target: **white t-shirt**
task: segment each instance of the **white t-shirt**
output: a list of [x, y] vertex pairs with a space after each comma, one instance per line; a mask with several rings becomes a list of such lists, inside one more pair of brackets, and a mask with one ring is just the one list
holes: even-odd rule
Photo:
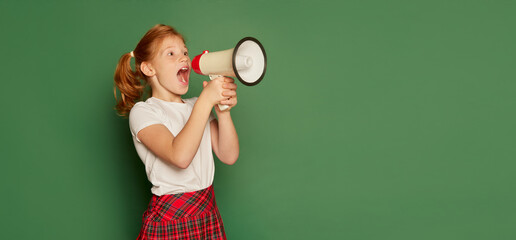
[[202, 139], [198, 150], [191, 163], [186, 169], [182, 169], [162, 160], [153, 154], [137, 137], [138, 132], [144, 128], [156, 124], [163, 124], [175, 137], [182, 130], [189, 118], [197, 98], [183, 99], [184, 103], [169, 102], [152, 97], [143, 102], [139, 102], [134, 105], [129, 114], [129, 124], [136, 150], [139, 156], [144, 163], [147, 176], [153, 186], [151, 190], [152, 193], [159, 196], [166, 194], [174, 194], [201, 190], [208, 187], [212, 184], [214, 176], [214, 163], [211, 144], [210, 123], [214, 118], [211, 112], [207, 125], [205, 127]]

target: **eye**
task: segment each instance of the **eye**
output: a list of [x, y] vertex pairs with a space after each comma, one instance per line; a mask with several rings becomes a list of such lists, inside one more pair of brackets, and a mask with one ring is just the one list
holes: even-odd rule
[[173, 52], [168, 52], [167, 54], [168, 56], [172, 56], [173, 54]]
[[188, 52], [184, 52], [184, 56], [188, 56]]

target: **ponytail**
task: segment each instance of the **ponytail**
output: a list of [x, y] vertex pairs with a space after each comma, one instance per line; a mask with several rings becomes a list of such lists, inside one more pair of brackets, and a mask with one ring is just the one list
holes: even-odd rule
[[[115, 108], [120, 116], [128, 116], [128, 114], [137, 101], [141, 99], [144, 92], [145, 86], [148, 83], [147, 78], [140, 69], [140, 66], [142, 62], [151, 60], [157, 53], [159, 46], [164, 38], [170, 36], [176, 36], [181, 38], [184, 43], [184, 38], [173, 27], [161, 24], [157, 24], [148, 31], [143, 37], [132, 52], [122, 55], [115, 71], [114, 79], [115, 83], [114, 92], [117, 103]], [[135, 57], [135, 72], [131, 68], [131, 58]], [[118, 99], [116, 90], [117, 86], [120, 91], [121, 99]], [[142, 80], [145, 84], [141, 84]]]
[[[132, 52], [124, 54], [120, 59], [115, 71], [114, 80], [116, 85], [114, 88], [114, 93], [117, 103], [115, 107], [119, 115], [127, 117], [130, 110], [141, 97], [145, 88], [146, 87], [141, 84], [139, 74], [139, 70], [133, 71], [131, 68], [131, 64]], [[116, 90], [117, 86], [120, 92], [121, 97], [122, 98], [118, 100]]]

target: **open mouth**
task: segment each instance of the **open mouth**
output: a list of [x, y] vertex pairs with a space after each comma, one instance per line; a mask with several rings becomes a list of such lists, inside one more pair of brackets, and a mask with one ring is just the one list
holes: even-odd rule
[[180, 68], [177, 74], [178, 78], [178, 79], [182, 84], [187, 85], [189, 80], [190, 67], [183, 67], [181, 68]]

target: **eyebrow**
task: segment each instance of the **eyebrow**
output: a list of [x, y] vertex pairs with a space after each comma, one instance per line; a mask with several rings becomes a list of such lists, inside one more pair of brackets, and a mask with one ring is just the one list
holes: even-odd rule
[[[174, 48], [179, 48], [176, 46], [167, 46], [163, 49]], [[187, 49], [186, 45], [185, 45], [182, 47]]]
[[[165, 52], [170, 48], [179, 48], [176, 46], [166, 46], [166, 47], [162, 49], [164, 50], [159, 53], [161, 54]], [[183, 47], [188, 50], [185, 44]]]

